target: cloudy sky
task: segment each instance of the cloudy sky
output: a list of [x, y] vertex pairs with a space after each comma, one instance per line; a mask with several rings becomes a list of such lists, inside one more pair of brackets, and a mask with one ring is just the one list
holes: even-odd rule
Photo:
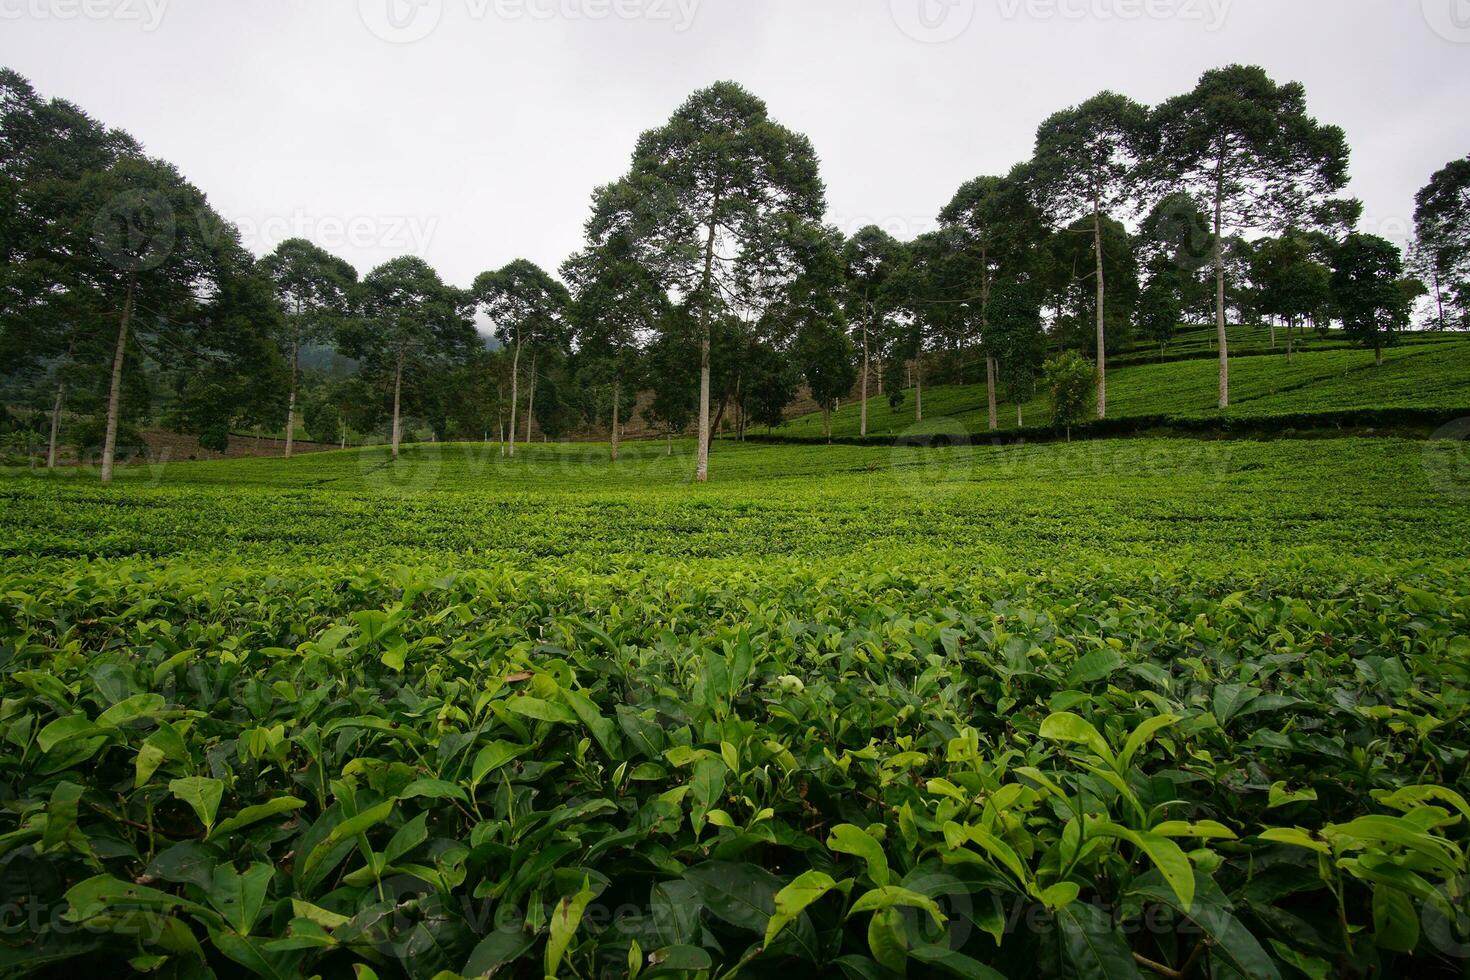
[[1036, 126], [1048, 114], [1109, 87], [1151, 104], [1190, 88], [1204, 68], [1237, 62], [1261, 64], [1277, 79], [1305, 82], [1314, 114], [1345, 127], [1354, 151], [1352, 192], [1366, 202], [1365, 229], [1403, 241], [1416, 191], [1435, 169], [1470, 151], [1470, 0], [0, 0], [0, 61], [28, 76], [44, 94], [69, 98], [180, 166], [261, 253], [293, 234], [314, 239], [364, 270], [402, 253], [420, 254], [457, 285], [521, 255], [554, 269], [579, 244], [591, 190], [623, 173], [638, 132], [661, 123], [691, 91], [718, 79], [737, 80], [767, 100], [776, 119], [810, 136], [822, 158], [832, 222], [849, 231], [873, 221], [904, 237], [923, 232], [962, 181], [983, 173], [1002, 173], [1029, 154]]

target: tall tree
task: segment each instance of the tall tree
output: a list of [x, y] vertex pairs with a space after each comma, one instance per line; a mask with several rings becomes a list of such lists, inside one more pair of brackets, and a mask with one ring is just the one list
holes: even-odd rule
[[[1084, 217], [1051, 236], [1048, 242], [1049, 267], [1053, 275], [1053, 296], [1057, 311], [1056, 339], [1063, 345], [1086, 351], [1096, 342], [1097, 293], [1093, 283], [1096, 257], [1095, 244], [1097, 232], [1093, 217]], [[1121, 222], [1106, 217], [1101, 223], [1105, 277], [1109, 285], [1103, 297], [1104, 344], [1106, 352], [1118, 352], [1128, 345], [1139, 288], [1139, 271], [1134, 238]]]
[[611, 380], [611, 460], [619, 459], [622, 414], [640, 371], [639, 356], [672, 307], [667, 294], [650, 271], [637, 261], [632, 244], [626, 235], [617, 234], [583, 250], [563, 265], [562, 276], [571, 286], [575, 297], [570, 308], [570, 320], [584, 365], [581, 373]]
[[1416, 196], [1415, 222], [1416, 226], [1415, 258], [1418, 269], [1425, 277], [1435, 303], [1435, 321], [1440, 329], [1445, 329], [1451, 319], [1445, 314], [1448, 305], [1460, 329], [1470, 329], [1470, 156], [1450, 163], [1434, 174], [1430, 181]]
[[525, 259], [517, 259], [499, 270], [480, 274], [471, 289], [475, 303], [493, 324], [496, 336], [512, 353], [509, 455], [513, 457], [515, 452], [522, 354], [528, 351], [532, 354], [531, 391], [526, 413], [526, 442], [530, 437], [530, 424], [534, 417], [535, 360], [544, 348], [564, 346], [568, 338], [567, 313], [571, 295], [564, 285], [534, 263]]
[[401, 443], [405, 380], [415, 384], [427, 372], [440, 371], [468, 356], [479, 340], [467, 315], [468, 299], [441, 281], [437, 273], [419, 257], [406, 256], [391, 260], [371, 271], [362, 281], [362, 315], [343, 329], [342, 346], [346, 353], [363, 361], [365, 373], [388, 385], [392, 393], [391, 445], [393, 458], [398, 458]]
[[1042, 207], [1060, 225], [1068, 225], [1082, 218], [1090, 219], [1094, 255], [1097, 390], [1098, 418], [1106, 418], [1107, 403], [1106, 370], [1106, 285], [1103, 224], [1133, 197], [1147, 114], [1145, 107], [1117, 93], [1103, 92], [1078, 106], [1057, 113], [1044, 122], [1038, 130], [1031, 173]]
[[269, 255], [260, 260], [260, 270], [272, 283], [284, 313], [282, 330], [278, 342], [289, 363], [289, 379], [285, 455], [289, 460], [293, 453], [300, 374], [300, 353], [303, 346], [329, 342], [336, 336], [342, 321], [349, 313], [357, 279], [356, 271], [350, 264], [308, 241], [298, 238], [284, 241]]
[[947, 231], [954, 249], [961, 292], [940, 301], [954, 305], [953, 315], [965, 325], [966, 341], [977, 341], [985, 358], [990, 430], [998, 430], [997, 402], [998, 362], [990, 336], [992, 295], [999, 282], [1018, 282], [1030, 276], [1037, 246], [1046, 237], [1042, 217], [1027, 196], [1028, 170], [1020, 166], [1006, 177], [981, 176], [965, 183], [939, 215], [941, 228]]
[[867, 437], [869, 386], [875, 354], [881, 362], [885, 340], [892, 336], [892, 318], [902, 301], [901, 292], [897, 287], [905, 259], [903, 246], [892, 236], [876, 225], [869, 225], [859, 230], [846, 244], [844, 255], [847, 282], [846, 311], [848, 321], [853, 324], [860, 341], [861, 364], [860, 373], [860, 436]]
[[1378, 236], [1356, 233], [1345, 237], [1336, 250], [1332, 279], [1333, 303], [1346, 331], [1358, 344], [1374, 349], [1376, 365], [1383, 365], [1383, 348], [1397, 345], [1399, 333], [1409, 324], [1413, 293], [1406, 287], [1401, 251], [1394, 244]]
[[115, 324], [101, 466], [103, 483], [112, 480], [125, 368], [129, 351], [144, 355], [150, 342], [188, 351], [191, 343], [209, 344], [197, 329], [203, 299], [217, 293], [242, 253], [236, 230], [215, 213], [202, 193], [184, 180], [170, 164], [150, 159], [123, 157], [104, 170], [87, 173], [64, 188], [67, 220], [54, 226], [52, 233], [68, 253], [73, 284], [98, 320]]
[[1192, 92], [1170, 99], [1152, 113], [1149, 140], [1151, 178], [1162, 188], [1179, 188], [1204, 202], [1213, 216], [1213, 261], [1216, 283], [1216, 322], [1219, 352], [1219, 403], [1222, 410], [1230, 404], [1226, 295], [1225, 231], [1240, 233], [1256, 228], [1304, 227], [1340, 223], [1352, 210], [1330, 199], [1346, 185], [1349, 152], [1344, 132], [1339, 127], [1321, 124], [1307, 113], [1305, 89], [1299, 82], [1276, 84], [1262, 68], [1234, 65], [1206, 72]]
[[725, 305], [739, 308], [752, 301], [763, 280], [767, 285], [789, 258], [790, 247], [782, 228], [792, 220], [817, 223], [825, 210], [825, 192], [818, 173], [818, 159], [808, 139], [770, 120], [765, 103], [734, 83], [720, 82], [691, 96], [665, 125], [640, 136], [628, 177], [597, 192], [587, 234], [594, 245], [617, 232], [626, 231], [641, 265], [654, 271], [662, 285], [681, 294], [695, 311], [700, 348], [699, 439], [696, 480], [706, 482], [709, 474], [711, 321]]
[[26, 79], [8, 69], [0, 69], [0, 375], [15, 377], [46, 371], [52, 395], [47, 467], [56, 465], [61, 419], [69, 385], [89, 385], [85, 367], [105, 358], [111, 348], [98, 324], [92, 243], [78, 237], [73, 208], [80, 206], [77, 183], [88, 175], [104, 171], [124, 156], [141, 156], [141, 148], [127, 133], [107, 128], [67, 101], [41, 98]]

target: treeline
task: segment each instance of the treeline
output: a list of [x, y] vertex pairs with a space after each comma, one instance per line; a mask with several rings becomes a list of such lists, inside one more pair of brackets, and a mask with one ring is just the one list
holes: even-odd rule
[[[993, 428], [1001, 398], [1020, 404], [1048, 387], [1061, 425], [1107, 414], [1107, 357], [1129, 344], [1167, 344], [1183, 321], [1215, 321], [1221, 408], [1229, 406], [1229, 331], [1231, 320], [1279, 323], [1289, 358], [1303, 329], [1339, 326], [1381, 358], [1427, 295], [1431, 327], [1470, 329], [1470, 159], [1449, 164], [1418, 196], [1418, 238], [1407, 262], [1393, 243], [1356, 230], [1362, 207], [1343, 194], [1349, 151], [1343, 130], [1311, 118], [1302, 85], [1274, 83], [1260, 68], [1234, 66], [1206, 72], [1194, 90], [1151, 108], [1105, 92], [1042, 123], [1032, 157], [1004, 175], [978, 177], [959, 188], [932, 231], [905, 242], [874, 225], [848, 236], [825, 223], [825, 190], [810, 140], [770, 119], [764, 102], [728, 81], [694, 94], [666, 124], [639, 137], [628, 173], [594, 192], [585, 246], [554, 274], [522, 259], [481, 275], [466, 289], [445, 283], [421, 258], [396, 258], [360, 278], [350, 264], [301, 239], [255, 261], [237, 233], [174, 168], [64, 100], [44, 100], [16, 73], [0, 71], [0, 348], [6, 376], [44, 392], [49, 461], [54, 466], [63, 418], [79, 419], [72, 442], [99, 450], [103, 480], [110, 480], [119, 441], [163, 404], [162, 422], [222, 449], [236, 428], [285, 429], [287, 456], [300, 423], [321, 442], [386, 428], [396, 457], [408, 417], [426, 420], [437, 439], [496, 439], [509, 455], [537, 429], [552, 439], [581, 427], [611, 432], [613, 458], [632, 412], [663, 433], [698, 432], [698, 479], [707, 479], [712, 433], [778, 423], [801, 392], [829, 414], [856, 391], [865, 436], [870, 399], [885, 396], [895, 407], [911, 395], [920, 421], [925, 380], [986, 382]], [[302, 355], [326, 347], [356, 361], [356, 375], [328, 380], [302, 371]], [[500, 343], [491, 350], [474, 328], [483, 317]]]

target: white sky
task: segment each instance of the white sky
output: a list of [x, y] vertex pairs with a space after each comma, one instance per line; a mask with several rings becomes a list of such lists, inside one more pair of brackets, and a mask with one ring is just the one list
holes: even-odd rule
[[1109, 87], [1151, 104], [1191, 88], [1203, 69], [1235, 62], [1263, 64], [1275, 79], [1304, 81], [1314, 115], [1346, 127], [1354, 151], [1351, 192], [1366, 202], [1364, 228], [1402, 242], [1408, 236], [1414, 192], [1443, 164], [1470, 151], [1470, 0], [0, 0], [0, 61], [28, 76], [43, 94], [67, 97], [178, 165], [242, 231], [257, 254], [298, 233], [345, 257], [362, 272], [401, 253], [420, 254], [456, 285], [523, 255], [553, 270], [579, 245], [592, 189], [624, 173], [638, 132], [662, 123], [690, 92], [720, 78], [738, 81], [768, 101], [774, 118], [810, 136], [822, 158], [831, 220], [848, 232], [873, 221], [906, 238], [924, 231], [963, 180], [1000, 172], [1029, 155], [1036, 127], [1048, 114]]

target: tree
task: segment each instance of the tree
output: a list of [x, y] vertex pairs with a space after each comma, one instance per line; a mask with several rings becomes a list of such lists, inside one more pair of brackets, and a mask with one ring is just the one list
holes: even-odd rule
[[643, 362], [642, 384], [652, 392], [652, 399], [642, 410], [642, 416], [650, 427], [664, 430], [669, 440], [669, 452], [671, 456], [673, 434], [685, 432], [693, 422], [698, 404], [698, 376], [689, 369], [689, 363], [698, 353], [697, 327], [693, 324], [686, 308], [676, 308], [665, 315], [663, 323], [648, 347]]
[[88, 385], [87, 365], [106, 359], [105, 339], [96, 324], [94, 284], [85, 277], [90, 253], [73, 250], [77, 242], [64, 233], [74, 216], [67, 210], [76, 204], [75, 185], [86, 175], [105, 170], [123, 156], [141, 156], [141, 148], [125, 132], [108, 129], [72, 104], [59, 99], [43, 100], [21, 75], [0, 68], [0, 373], [11, 378], [46, 375], [51, 405], [48, 469], [56, 465], [61, 418], [69, 386]]
[[[1257, 284], [1259, 309], [1268, 316], [1281, 318], [1287, 325], [1287, 360], [1294, 356], [1296, 330], [1303, 321], [1328, 307], [1332, 297], [1332, 271], [1314, 259], [1311, 244], [1300, 236], [1288, 234], [1280, 237], [1268, 237], [1255, 243], [1250, 256], [1252, 278]], [[1275, 340], [1274, 324], [1272, 329], [1273, 347]]]
[[289, 460], [293, 452], [300, 373], [300, 352], [302, 347], [331, 341], [337, 334], [342, 320], [349, 315], [357, 278], [356, 272], [351, 265], [310, 242], [300, 238], [284, 241], [271, 254], [260, 260], [260, 270], [270, 280], [285, 314], [278, 342], [289, 363], [289, 380], [285, 456]]
[[149, 344], [165, 345], [170, 352], [209, 350], [218, 340], [202, 328], [210, 321], [199, 316], [205, 298], [218, 294], [227, 276], [242, 274], [244, 253], [236, 230], [215, 213], [202, 193], [184, 180], [170, 164], [150, 159], [123, 156], [105, 170], [87, 173], [57, 191], [64, 196], [66, 220], [50, 230], [58, 246], [69, 255], [69, 278], [94, 322], [115, 322], [101, 466], [103, 483], [112, 479], [125, 369], [129, 351], [145, 355]]
[[987, 347], [997, 363], [998, 373], [1009, 397], [1016, 405], [1018, 429], [1024, 426], [1024, 406], [1035, 394], [1038, 377], [1045, 354], [1046, 340], [1042, 318], [1041, 284], [1033, 279], [1005, 279], [998, 283], [991, 297]]
[[589, 246], [562, 266], [562, 276], [570, 283], [575, 297], [570, 308], [570, 322], [577, 338], [583, 364], [579, 373], [585, 378], [607, 379], [611, 386], [611, 460], [619, 459], [621, 418], [641, 367], [638, 362], [641, 350], [666, 316], [671, 305], [668, 296], [651, 272], [638, 262], [631, 242], [625, 234], [607, 236], [599, 245]]
[[526, 441], [529, 442], [534, 410], [537, 355], [545, 348], [565, 346], [569, 333], [566, 318], [571, 296], [565, 286], [529, 260], [518, 258], [497, 271], [480, 274], [471, 289], [474, 301], [493, 323], [496, 337], [512, 351], [510, 429], [508, 452], [513, 457], [515, 452], [521, 358], [528, 348], [532, 356], [530, 391], [526, 416]]
[[1075, 351], [1067, 351], [1045, 363], [1043, 371], [1043, 382], [1052, 403], [1052, 422], [1054, 426], [1065, 428], [1069, 443], [1071, 439], [1071, 427], [1085, 420], [1095, 392], [1097, 377], [1095, 367]]
[[287, 364], [276, 343], [284, 328], [282, 313], [271, 282], [259, 273], [250, 254], [237, 243], [220, 253], [220, 273], [214, 291], [193, 315], [194, 328], [184, 335], [163, 334], [158, 345], [147, 354], [172, 377], [175, 397], [170, 410], [175, 431], [197, 433], [202, 447], [222, 452], [228, 448], [230, 432], [235, 425], [277, 427], [285, 408], [281, 394], [287, 379]]
[[1139, 148], [1144, 134], [1147, 110], [1141, 105], [1117, 93], [1104, 92], [1077, 106], [1051, 116], [1038, 130], [1031, 173], [1043, 210], [1064, 226], [1081, 218], [1090, 218], [1095, 262], [1095, 303], [1098, 417], [1106, 418], [1106, 283], [1104, 256], [1103, 222], [1134, 195]]
[[390, 385], [392, 393], [391, 443], [393, 459], [398, 457], [401, 443], [404, 384], [406, 377], [412, 384], [425, 372], [442, 369], [467, 356], [479, 340], [467, 316], [468, 299], [444, 284], [428, 264], [415, 256], [404, 256], [377, 267], [364, 278], [362, 285], [363, 316], [343, 330], [342, 345], [346, 353], [361, 360], [366, 374]]
[[783, 424], [785, 410], [795, 397], [802, 376], [792, 358], [760, 339], [751, 339], [739, 354], [742, 364], [738, 396], [739, 428], [742, 440], [746, 428], [752, 424], [774, 427]]
[[1374, 349], [1376, 365], [1383, 365], [1383, 348], [1397, 345], [1399, 333], [1409, 324], [1413, 293], [1406, 287], [1401, 253], [1396, 245], [1378, 236], [1357, 233], [1346, 236], [1337, 248], [1331, 282], [1334, 305], [1346, 331], [1358, 345]]
[[1046, 236], [1041, 216], [1028, 198], [1026, 187], [1028, 176], [1025, 168], [1017, 168], [1007, 177], [981, 176], [964, 184], [938, 217], [954, 249], [961, 292], [941, 301], [955, 306], [952, 311], [963, 332], [979, 342], [985, 356], [990, 430], [998, 430], [997, 397], [998, 366], [990, 335], [992, 294], [998, 282], [1015, 282], [1032, 274], [1036, 249]]
[[1216, 283], [1215, 311], [1219, 350], [1219, 405], [1229, 408], [1229, 361], [1226, 312], [1225, 230], [1242, 233], [1250, 229], [1337, 224], [1356, 219], [1352, 204], [1329, 199], [1347, 184], [1349, 150], [1341, 128], [1321, 124], [1307, 114], [1305, 88], [1299, 83], [1275, 84], [1261, 68], [1234, 65], [1206, 72], [1194, 90], [1165, 102], [1150, 116], [1150, 176], [1159, 187], [1183, 189], [1213, 213], [1212, 257]]
[[1161, 356], [1172, 338], [1181, 319], [1183, 310], [1182, 293], [1179, 282], [1179, 273], [1172, 269], [1161, 271], [1155, 274], [1141, 293], [1137, 309], [1137, 324], [1142, 334], [1159, 345]]
[[846, 315], [858, 334], [862, 360], [860, 374], [860, 436], [867, 437], [869, 384], [875, 349], [881, 363], [885, 342], [893, 334], [891, 318], [902, 302], [898, 284], [905, 259], [903, 245], [877, 225], [869, 225], [859, 230], [846, 244], [843, 256], [846, 274]]
[[[1057, 338], [1063, 345], [1085, 350], [1096, 342], [1096, 288], [1088, 288], [1088, 280], [1096, 277], [1094, 272], [1079, 276], [1076, 271], [1095, 267], [1095, 221], [1090, 218], [1083, 218], [1052, 236], [1049, 242], [1050, 266], [1056, 281], [1052, 284], [1058, 311]], [[1133, 238], [1123, 224], [1107, 217], [1100, 224], [1105, 275], [1109, 285], [1103, 297], [1104, 352], [1114, 352], [1124, 349], [1129, 342], [1134, 312], [1139, 294], [1139, 268]]]
[[1435, 320], [1440, 330], [1449, 325], [1445, 310], [1448, 304], [1461, 329], [1470, 329], [1470, 156], [1450, 163], [1434, 174], [1430, 181], [1416, 196], [1415, 222], [1416, 226], [1415, 258], [1417, 270], [1424, 275], [1435, 302]]
[[956, 301], [956, 297], [965, 297], [973, 287], [972, 270], [967, 262], [960, 229], [950, 224], [919, 236], [906, 248], [909, 259], [904, 268], [899, 288], [907, 318], [897, 338], [894, 353], [898, 358], [912, 362], [915, 393], [915, 422], [923, 422], [923, 392], [925, 357], [930, 346], [947, 338], [955, 342], [965, 334], [966, 303]]
[[799, 290], [794, 317], [796, 321], [795, 357], [812, 397], [822, 411], [824, 436], [830, 445], [832, 436], [831, 414], [837, 402], [849, 393], [857, 379], [852, 343], [836, 296], [838, 285], [834, 276], [816, 275], [822, 277], [814, 284], [805, 276], [806, 288]]
[[766, 104], [733, 82], [720, 82], [691, 96], [663, 127], [644, 133], [638, 141], [627, 178], [597, 191], [587, 233], [594, 246], [616, 233], [626, 233], [639, 263], [654, 272], [661, 285], [682, 295], [695, 314], [699, 344], [700, 380], [698, 417], [699, 437], [696, 480], [707, 482], [710, 439], [711, 321], [725, 306], [739, 308], [756, 300], [758, 290], [795, 273], [788, 270], [791, 246], [785, 230], [790, 221], [818, 223], [826, 207], [816, 154], [808, 140], [770, 120]]

